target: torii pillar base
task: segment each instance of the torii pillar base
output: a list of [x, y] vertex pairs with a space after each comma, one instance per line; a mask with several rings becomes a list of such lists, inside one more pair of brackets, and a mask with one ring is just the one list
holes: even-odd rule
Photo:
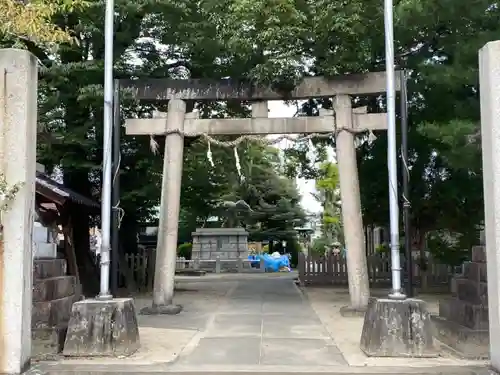
[[168, 304], [166, 305], [155, 305], [144, 307], [140, 312], [141, 315], [175, 315], [179, 314], [182, 310], [183, 309], [182, 305], [172, 304]]

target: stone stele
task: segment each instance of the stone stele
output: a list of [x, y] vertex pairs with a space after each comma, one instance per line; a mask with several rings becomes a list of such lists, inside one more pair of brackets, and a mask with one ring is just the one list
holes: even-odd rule
[[138, 325], [133, 298], [118, 298], [106, 300], [91, 299], [77, 302], [73, 305], [63, 352], [65, 356], [79, 357], [98, 356], [130, 356], [139, 349], [140, 345]]
[[437, 353], [434, 347], [433, 338], [433, 326], [424, 301], [413, 299], [406, 299], [402, 300], [370, 298], [368, 308], [365, 317], [360, 346], [366, 355], [380, 357], [436, 357]]

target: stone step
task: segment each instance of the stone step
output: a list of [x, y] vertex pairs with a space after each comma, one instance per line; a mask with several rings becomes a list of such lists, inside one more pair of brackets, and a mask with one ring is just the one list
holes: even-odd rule
[[67, 324], [70, 316], [73, 303], [79, 300], [79, 296], [75, 295], [65, 297], [50, 301], [33, 302], [32, 315], [32, 328], [48, 328]]
[[77, 294], [76, 282], [76, 278], [73, 276], [59, 276], [49, 278], [34, 280], [33, 291], [33, 302], [39, 302], [56, 300], [76, 294]]
[[63, 259], [35, 259], [33, 263], [33, 279], [43, 279], [56, 277], [61, 276], [65, 276], [67, 268], [66, 265], [66, 261]]
[[472, 359], [476, 360], [489, 358], [489, 330], [475, 330], [465, 327], [441, 317], [431, 316], [431, 320], [433, 321], [435, 330], [435, 338], [441, 342], [459, 352], [463, 358]]
[[478, 282], [487, 282], [487, 263], [469, 262], [464, 264], [464, 277], [470, 280]]
[[472, 249], [472, 262], [476, 262], [485, 263], [486, 261], [486, 250], [485, 246], [473, 246]]
[[439, 316], [463, 326], [473, 329], [487, 330], [489, 326], [488, 311], [488, 306], [476, 305], [465, 301], [461, 301], [457, 299], [449, 299], [447, 300], [440, 301], [439, 306]]
[[482, 305], [487, 306], [488, 302], [488, 291], [486, 282], [478, 282], [464, 278], [455, 278], [456, 295], [459, 300], [469, 302], [473, 304]]
[[47, 357], [62, 353], [67, 332], [67, 325], [58, 325], [60, 326], [41, 328], [32, 328], [32, 356], [38, 359], [48, 359]]

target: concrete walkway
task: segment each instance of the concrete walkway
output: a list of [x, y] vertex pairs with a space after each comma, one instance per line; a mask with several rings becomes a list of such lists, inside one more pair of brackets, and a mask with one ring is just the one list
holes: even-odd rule
[[205, 328], [181, 354], [174, 366], [223, 365], [240, 365], [316, 366], [320, 364], [326, 366], [346, 365], [345, 360], [332, 339], [323, 326], [308, 302], [295, 286], [291, 277], [261, 277], [237, 282], [230, 289], [216, 310], [211, 313]]
[[[32, 370], [33, 374], [58, 375], [76, 374], [85, 375], [112, 373], [183, 373], [229, 373], [234, 372], [239, 374], [261, 372], [300, 373], [377, 374], [397, 373], [401, 374], [488, 374], [487, 362], [465, 361], [446, 356], [428, 359], [381, 358], [368, 358], [358, 349], [363, 318], [342, 318], [339, 313], [340, 306], [348, 304], [348, 293], [346, 288], [311, 288], [304, 294], [294, 283], [295, 274], [260, 274], [226, 274], [176, 278], [177, 283], [175, 301], [185, 307], [180, 315], [172, 316], [138, 316], [141, 339], [141, 349], [129, 358], [116, 358], [63, 359], [39, 364]], [[151, 303], [151, 295], [135, 297], [137, 311]]]

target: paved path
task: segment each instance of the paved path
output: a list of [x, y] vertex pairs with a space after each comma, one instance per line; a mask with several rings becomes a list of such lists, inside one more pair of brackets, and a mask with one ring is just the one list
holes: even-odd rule
[[[383, 364], [373, 363], [368, 367], [353, 357], [352, 345], [358, 349], [360, 329], [356, 324], [356, 319], [337, 318], [338, 307], [349, 302], [346, 290], [336, 295], [332, 289], [327, 292], [326, 297], [314, 302], [315, 310], [295, 285], [293, 280], [294, 274], [249, 274], [208, 275], [198, 278], [178, 277], [175, 300], [184, 306], [183, 312], [175, 316], [138, 316], [141, 333], [141, 349], [129, 358], [97, 358], [76, 360], [68, 359], [39, 365], [31, 371], [33, 375], [90, 375], [114, 373], [131, 373], [145, 375], [161, 374], [230, 373], [244, 375], [260, 372], [289, 373], [388, 374], [444, 374], [457, 375], [488, 374], [488, 367], [457, 367], [456, 362], [444, 363], [421, 360], [412, 367], [410, 359], [391, 359]], [[135, 299], [137, 309], [151, 304], [151, 296], [142, 296]], [[350, 367], [334, 342], [335, 338], [342, 341], [337, 342], [351, 365]], [[334, 327], [329, 323], [336, 318]], [[322, 323], [316, 313], [321, 314]], [[353, 335], [345, 335], [353, 330]]]
[[[205, 365], [226, 365], [253, 366], [257, 365], [290, 366], [333, 366], [346, 364], [342, 355], [305, 298], [294, 284], [292, 277], [260, 277], [232, 282], [225, 296], [209, 315], [205, 325], [194, 339], [183, 351], [173, 366], [178, 367]], [[190, 325], [196, 325], [192, 319]]]

